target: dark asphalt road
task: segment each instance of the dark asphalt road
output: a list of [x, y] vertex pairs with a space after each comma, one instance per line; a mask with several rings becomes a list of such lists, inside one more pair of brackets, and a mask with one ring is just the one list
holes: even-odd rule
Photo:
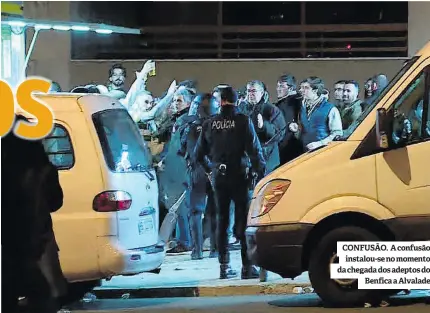
[[403, 313], [407, 312], [422, 313], [426, 313], [430, 312], [430, 306], [423, 303], [425, 302], [422, 294], [413, 294], [407, 297], [401, 297], [391, 300], [391, 306], [382, 308], [366, 308], [338, 309], [324, 308], [321, 303], [319, 298], [314, 294], [305, 294], [301, 295], [275, 296], [251, 296], [229, 297], [175, 298], [151, 299], [139, 299], [97, 300], [91, 303], [81, 303], [71, 308], [72, 313], [90, 313], [102, 312], [117, 313], [128, 312], [132, 313], [141, 312], [156, 312], [186, 313], [190, 312], [197, 313], [203, 312], [208, 313], [275, 313], [279, 312], [286, 313], [346, 313], [369, 312], [369, 310], [374, 313]]

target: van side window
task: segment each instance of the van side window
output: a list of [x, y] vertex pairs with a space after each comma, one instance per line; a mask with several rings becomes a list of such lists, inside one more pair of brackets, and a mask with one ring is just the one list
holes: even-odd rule
[[[394, 111], [394, 115], [392, 139], [395, 144], [406, 144], [419, 141], [429, 136], [430, 134], [430, 125], [428, 117], [423, 118], [423, 113], [424, 101], [428, 102], [429, 86], [429, 81], [426, 77], [426, 72], [423, 73], [411, 83], [405, 91], [395, 103], [392, 108]], [[422, 132], [422, 126], [424, 122], [427, 127], [424, 135]]]
[[67, 170], [73, 167], [74, 163], [74, 156], [73, 149], [68, 131], [62, 126], [58, 124], [55, 124], [53, 130], [50, 135], [49, 135], [43, 139], [44, 148], [52, 164], [59, 170]]
[[101, 111], [93, 114], [92, 118], [100, 141], [103, 153], [105, 157], [106, 163], [111, 171], [116, 172], [141, 172], [152, 168], [152, 155], [136, 125], [127, 111], [123, 109], [108, 109], [110, 110]]

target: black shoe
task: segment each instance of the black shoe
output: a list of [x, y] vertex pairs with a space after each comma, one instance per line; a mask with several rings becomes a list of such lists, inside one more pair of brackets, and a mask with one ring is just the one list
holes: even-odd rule
[[167, 253], [170, 253], [175, 254], [189, 252], [191, 249], [180, 244], [177, 245], [177, 246], [172, 249], [168, 250]]
[[241, 250], [241, 245], [239, 240], [235, 240], [237, 241], [233, 243], [228, 245], [228, 247], [230, 251], [234, 251]]
[[220, 279], [228, 279], [237, 277], [237, 272], [232, 269], [228, 264], [226, 265], [222, 265], [224, 264], [220, 265]]
[[259, 271], [253, 266], [242, 267], [241, 278], [244, 279], [256, 279], [260, 277]]
[[191, 255], [191, 260], [199, 260], [203, 259], [203, 252], [201, 251], [202, 250], [198, 251], [194, 249], [193, 248]]
[[211, 251], [209, 255], [209, 258], [218, 258], [218, 252], [216, 251]]

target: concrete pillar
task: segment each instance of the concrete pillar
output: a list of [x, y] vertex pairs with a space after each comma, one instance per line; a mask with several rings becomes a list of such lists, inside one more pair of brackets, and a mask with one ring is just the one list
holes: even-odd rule
[[[50, 30], [42, 30], [39, 34], [33, 51], [30, 60], [27, 72], [27, 76], [41, 76], [58, 82], [65, 91], [71, 89], [70, 82], [70, 62], [71, 40], [70, 32]], [[24, 18], [48, 20], [63, 21], [71, 21], [70, 1], [24, 1]], [[28, 30], [27, 48], [33, 36], [33, 31]]]
[[409, 13], [408, 20], [408, 55], [411, 56], [415, 55], [430, 39], [430, 24], [429, 20], [430, 12], [430, 2], [424, 1], [408, 1], [408, 9]]

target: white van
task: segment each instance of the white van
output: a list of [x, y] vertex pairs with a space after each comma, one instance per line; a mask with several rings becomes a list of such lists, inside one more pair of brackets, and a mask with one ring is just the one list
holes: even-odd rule
[[60, 181], [64, 194], [64, 202], [62, 208], [52, 215], [55, 234], [60, 250], [60, 260], [63, 271], [69, 282], [82, 282], [72, 285], [91, 289], [91, 283], [117, 275], [131, 275], [151, 271], [157, 272], [165, 257], [164, 244], [159, 244], [158, 235], [159, 216], [157, 179], [150, 152], [128, 112], [118, 101], [106, 96], [55, 93], [34, 95], [52, 108], [55, 118], [55, 125], [51, 134], [42, 141], [51, 162], [58, 168]]
[[[363, 305], [365, 300], [381, 293], [370, 290], [357, 290], [357, 280], [335, 280], [330, 278], [330, 263], [337, 263], [336, 246], [337, 241], [421, 241], [430, 240], [430, 120], [429, 102], [430, 82], [430, 44], [427, 44], [416, 56], [407, 61], [399, 72], [374, 102], [369, 105], [355, 125], [355, 130], [348, 138], [333, 142], [325, 147], [305, 154], [274, 171], [260, 182], [255, 189], [248, 217], [248, 225], [246, 233], [250, 256], [254, 263], [285, 278], [294, 278], [307, 270], [314, 289], [325, 303], [338, 306]], [[396, 292], [392, 290], [385, 293]]]

